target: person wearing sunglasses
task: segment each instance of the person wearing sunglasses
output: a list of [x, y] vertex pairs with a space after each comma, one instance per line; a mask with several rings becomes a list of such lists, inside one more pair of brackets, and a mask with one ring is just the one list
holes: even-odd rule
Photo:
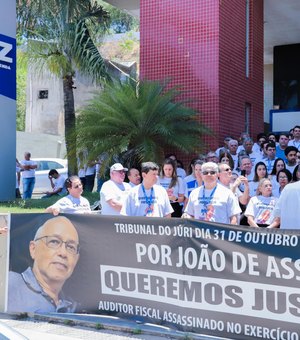
[[100, 192], [100, 200], [102, 209], [101, 212], [102, 215], [120, 215], [120, 212], [126, 198], [131, 188], [129, 183], [124, 182], [126, 173], [128, 169], [123, 167], [122, 163], [116, 163], [111, 166], [110, 171], [110, 180], [106, 181], [102, 186]]
[[189, 197], [185, 212], [182, 217], [185, 218], [194, 218], [196, 219], [214, 222], [230, 224], [237, 224], [239, 215], [241, 211], [237, 200], [231, 190], [218, 183], [218, 164], [211, 162], [207, 162], [202, 165], [202, 175], [203, 185], [193, 190]]
[[56, 217], [59, 213], [80, 214], [91, 213], [91, 209], [90, 204], [88, 200], [82, 196], [83, 188], [80, 178], [77, 176], [71, 176], [66, 180], [65, 185], [68, 191], [68, 195], [60, 199], [55, 203], [47, 208], [46, 207], [46, 212], [51, 213]]
[[10, 272], [8, 282], [8, 312], [74, 312], [76, 307], [76, 303], [70, 299], [65, 297], [62, 291], [65, 282], [72, 274], [79, 259], [79, 236], [74, 226], [69, 219], [63, 216], [57, 216], [49, 219], [38, 229], [33, 239], [29, 244], [29, 250], [33, 263], [32, 267], [28, 267], [23, 273]]

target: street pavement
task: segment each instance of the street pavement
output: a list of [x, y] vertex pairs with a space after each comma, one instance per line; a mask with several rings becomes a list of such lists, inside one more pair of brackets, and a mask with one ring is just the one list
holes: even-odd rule
[[0, 340], [24, 340], [28, 339], [33, 340], [68, 340], [75, 339], [96, 340], [100, 339], [112, 340], [142, 339], [145, 340], [160, 340], [168, 338], [173, 339], [192, 339], [207, 340], [218, 339], [213, 337], [197, 335], [189, 333], [178, 332], [166, 327], [150, 324], [141, 324], [134, 321], [122, 319], [115, 317], [110, 317], [94, 315], [62, 314], [29, 314], [22, 317], [19, 316], [0, 313]]

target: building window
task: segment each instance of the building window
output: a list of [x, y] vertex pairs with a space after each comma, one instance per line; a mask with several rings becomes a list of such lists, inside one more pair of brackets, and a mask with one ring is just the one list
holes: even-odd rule
[[41, 99], [48, 99], [48, 94], [49, 96], [48, 90], [39, 90], [38, 93], [38, 98]]

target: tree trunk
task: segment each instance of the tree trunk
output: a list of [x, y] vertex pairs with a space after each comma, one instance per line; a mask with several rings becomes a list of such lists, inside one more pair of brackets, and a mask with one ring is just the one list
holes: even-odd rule
[[75, 110], [73, 88], [73, 79], [72, 75], [66, 75], [63, 79], [64, 104], [64, 110], [65, 132], [65, 136], [66, 146], [68, 165], [68, 172], [69, 176], [73, 175], [77, 175], [78, 171], [77, 172], [76, 149], [75, 124]]

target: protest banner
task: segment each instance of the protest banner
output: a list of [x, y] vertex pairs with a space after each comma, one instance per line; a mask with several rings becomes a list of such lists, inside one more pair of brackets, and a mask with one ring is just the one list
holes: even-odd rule
[[[80, 250], [80, 258], [71, 276], [66, 281], [63, 288], [65, 296], [70, 296], [77, 304], [76, 312], [114, 315], [120, 317], [155, 323], [184, 331], [235, 339], [299, 339], [300, 331], [300, 291], [299, 287], [300, 273], [299, 232], [224, 225], [193, 220], [87, 215], [64, 215], [73, 223], [79, 234]], [[32, 263], [28, 249], [28, 244], [33, 238], [38, 227], [53, 216], [45, 214], [12, 215], [11, 225], [10, 270], [21, 274]]]

